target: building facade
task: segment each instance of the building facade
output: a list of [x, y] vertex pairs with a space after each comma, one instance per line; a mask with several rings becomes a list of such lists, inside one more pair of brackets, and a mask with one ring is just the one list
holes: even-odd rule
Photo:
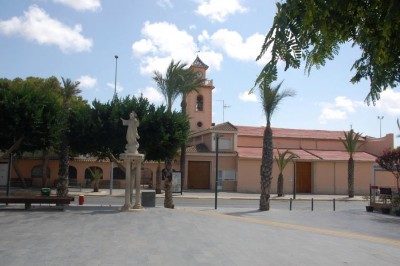
[[[203, 85], [198, 88], [197, 92], [193, 92], [187, 95], [187, 110], [190, 120], [191, 134], [187, 145], [186, 154], [185, 180], [182, 181], [184, 189], [214, 189], [217, 184], [220, 190], [253, 193], [260, 193], [260, 172], [264, 127], [255, 127], [235, 125], [228, 122], [216, 125], [212, 124], [212, 100], [213, 80], [207, 80], [207, 71], [208, 67], [198, 56], [189, 68], [196, 72]], [[296, 129], [273, 128], [273, 147], [275, 156], [280, 152], [287, 150], [291, 151], [300, 156], [287, 165], [283, 172], [284, 180], [284, 193], [341, 194], [347, 194], [347, 164], [349, 157], [341, 140], [345, 136], [343, 131], [308, 130]], [[381, 154], [384, 149], [393, 148], [393, 134], [388, 134], [381, 138], [363, 137], [359, 140], [363, 146], [354, 154], [355, 167], [354, 178], [356, 195], [364, 195], [369, 193], [369, 184], [383, 186], [396, 187], [395, 179], [390, 173], [376, 170], [375, 158]], [[124, 175], [120, 169], [108, 161], [97, 161], [93, 158], [78, 157], [70, 162], [70, 179], [82, 184], [87, 184], [88, 168], [101, 168], [104, 187], [109, 187], [112, 175], [114, 188], [123, 188], [125, 184]], [[22, 176], [30, 178], [33, 186], [42, 186], [40, 173], [41, 161], [32, 157], [17, 162]], [[155, 187], [157, 166], [156, 162], [145, 162], [142, 169], [143, 178], [147, 180]], [[58, 167], [58, 162], [56, 158], [49, 161], [49, 185], [53, 184], [57, 177]], [[279, 169], [274, 161], [271, 193], [277, 193], [277, 180]], [[173, 168], [179, 172], [179, 155], [174, 162]], [[14, 170], [12, 176], [17, 177]]]

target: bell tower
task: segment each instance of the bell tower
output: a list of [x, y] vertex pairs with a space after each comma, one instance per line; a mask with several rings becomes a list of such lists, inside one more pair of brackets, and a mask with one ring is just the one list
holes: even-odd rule
[[206, 73], [208, 66], [197, 56], [195, 60], [189, 68], [196, 73], [198, 79], [202, 81], [202, 85], [197, 88], [198, 92], [194, 91], [188, 94], [186, 99], [187, 103], [187, 113], [189, 117], [190, 123], [190, 129], [192, 132], [196, 132], [204, 130], [210, 128], [212, 123], [212, 91], [214, 88], [213, 84], [213, 80], [206, 80]]

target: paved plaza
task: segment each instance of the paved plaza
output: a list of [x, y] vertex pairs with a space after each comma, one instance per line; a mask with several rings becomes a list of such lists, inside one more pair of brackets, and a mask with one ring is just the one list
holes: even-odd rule
[[159, 206], [141, 211], [121, 212], [119, 206], [80, 206], [75, 203], [61, 211], [54, 208], [37, 207], [30, 211], [26, 211], [18, 207], [0, 205], [0, 245], [1, 265], [178, 265], [400, 265], [400, 217], [366, 212], [360, 205], [349, 202], [337, 211], [328, 210], [308, 211], [302, 210], [272, 209], [267, 212], [260, 212], [255, 208], [231, 208], [177, 207], [172, 210]]

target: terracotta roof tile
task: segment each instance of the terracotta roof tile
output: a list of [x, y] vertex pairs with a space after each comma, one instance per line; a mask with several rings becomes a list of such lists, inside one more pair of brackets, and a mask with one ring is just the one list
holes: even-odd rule
[[191, 153], [205, 153], [210, 152], [210, 151], [207, 146], [203, 143], [199, 143], [201, 144], [198, 144], [194, 146], [190, 146], [186, 148], [186, 152]]
[[[349, 157], [348, 153], [344, 151], [330, 151], [312, 150], [292, 149], [288, 149], [295, 153], [299, 156], [298, 160], [317, 161], [315, 160], [338, 161], [348, 161]], [[237, 150], [240, 158], [249, 158], [262, 159], [262, 148], [244, 147], [238, 147]], [[372, 155], [365, 152], [356, 152], [353, 157], [355, 161], [374, 162], [376, 157]], [[277, 149], [274, 149], [274, 156], [278, 155]], [[281, 152], [287, 149], [280, 149]]]
[[225, 123], [220, 124], [210, 127], [209, 130], [228, 131], [237, 131], [238, 129], [233, 125], [229, 122], [225, 122]]
[[[340, 138], [344, 138], [344, 131], [337, 131], [317, 130], [295, 129], [276, 128], [272, 128], [273, 132], [273, 136], [276, 138], [290, 138], [313, 139], [332, 139], [336, 140]], [[238, 136], [263, 136], [265, 127], [238, 126], [234, 126], [238, 129]]]

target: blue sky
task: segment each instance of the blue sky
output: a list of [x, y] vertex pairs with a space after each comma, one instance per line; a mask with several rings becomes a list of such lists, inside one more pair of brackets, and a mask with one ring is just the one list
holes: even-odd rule
[[[104, 103], [113, 97], [116, 60], [114, 56], [118, 54], [117, 89], [119, 96], [144, 94], [152, 102], [158, 105], [164, 102], [152, 79], [153, 70], [164, 72], [172, 58], [191, 64], [197, 55], [209, 66], [206, 78], [213, 79], [215, 88], [213, 94], [213, 121], [218, 124], [226, 120], [236, 125], [260, 126], [266, 124], [257, 91], [251, 95], [247, 93], [268, 58], [268, 53], [260, 62], [255, 61], [265, 36], [271, 25], [276, 10], [274, 1], [254, 0], [83, 0], [0, 0], [0, 77], [10, 78], [34, 76], [46, 78], [52, 76], [68, 78], [81, 82], [82, 97], [90, 102], [96, 98]], [[298, 95], [284, 100], [272, 119], [272, 127], [304, 129], [347, 130], [351, 127], [356, 131], [372, 137], [379, 137], [381, 124], [382, 137], [388, 133], [400, 134], [395, 120], [400, 116], [400, 92], [398, 88], [384, 92], [375, 106], [369, 106], [363, 102], [370, 88], [367, 80], [355, 85], [349, 82], [353, 74], [350, 67], [362, 52], [349, 44], [342, 47], [338, 56], [321, 69], [313, 69], [308, 77], [303, 68], [284, 71], [281, 64], [279, 74], [279, 81], [284, 80], [282, 87], [295, 90]], [[223, 103], [227, 106], [223, 118]], [[395, 138], [395, 145], [399, 145], [399, 138]], [[175, 105], [179, 110], [179, 98]], [[384, 117], [381, 121], [378, 116]]]

